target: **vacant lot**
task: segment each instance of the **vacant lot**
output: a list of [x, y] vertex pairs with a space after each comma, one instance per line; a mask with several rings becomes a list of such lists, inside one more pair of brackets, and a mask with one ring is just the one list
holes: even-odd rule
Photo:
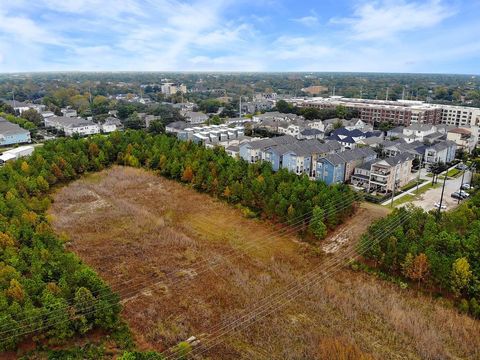
[[[312, 269], [337, 257], [347, 256], [355, 242], [371, 221], [386, 214], [384, 208], [364, 204], [350, 221], [316, 247], [302, 243], [286, 230], [265, 222], [243, 218], [240, 211], [210, 197], [145, 171], [131, 168], [115, 167], [101, 173], [89, 176], [58, 191], [51, 212], [54, 228], [70, 237], [69, 248], [95, 269], [122, 297], [124, 306], [123, 315], [129, 324], [141, 349], [154, 349], [161, 351], [193, 335], [201, 340], [208, 339], [221, 324], [228, 324], [265, 300], [275, 309], [280, 304], [273, 295], [295, 282]], [[248, 328], [228, 332], [199, 358], [217, 359], [308, 359], [326, 357], [340, 347], [350, 347], [379, 359], [438, 359], [459, 358], [478, 359], [480, 355], [480, 324], [430, 299], [359, 273], [342, 270], [301, 291], [295, 299], [268, 316], [260, 318]]]

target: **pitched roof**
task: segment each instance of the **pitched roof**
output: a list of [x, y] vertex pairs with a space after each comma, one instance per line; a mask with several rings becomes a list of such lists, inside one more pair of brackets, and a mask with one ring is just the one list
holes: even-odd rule
[[313, 136], [318, 135], [322, 133], [323, 132], [317, 129], [310, 128], [306, 128], [301, 131], [300, 134], [306, 136]]
[[1, 117], [0, 118], [0, 135], [7, 136], [11, 135], [24, 134], [30, 133], [29, 131], [20, 127], [19, 125], [12, 123]]
[[425, 124], [421, 124], [417, 123], [418, 124], [412, 124], [405, 129], [408, 129], [414, 131], [424, 131], [431, 130], [434, 125]]
[[333, 154], [329, 154], [323, 158], [318, 160], [322, 160], [323, 159], [329, 162], [333, 165], [335, 166], [346, 163], [345, 162], [345, 161], [342, 157], [335, 153]]

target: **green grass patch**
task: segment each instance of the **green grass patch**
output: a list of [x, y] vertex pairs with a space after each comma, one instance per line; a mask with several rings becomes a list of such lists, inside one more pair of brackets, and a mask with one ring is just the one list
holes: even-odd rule
[[417, 186], [417, 182], [419, 185], [425, 182], [427, 180], [422, 179], [418, 180], [416, 179], [409, 182], [409, 183], [403, 186], [400, 190], [404, 192], [409, 190]]

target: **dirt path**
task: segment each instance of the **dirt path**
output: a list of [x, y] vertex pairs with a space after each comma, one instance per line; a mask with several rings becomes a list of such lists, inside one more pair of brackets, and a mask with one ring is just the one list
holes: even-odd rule
[[[362, 205], [355, 216], [329, 236], [322, 246], [327, 255], [322, 255], [290, 234], [274, 236], [275, 227], [264, 222], [242, 218], [239, 210], [178, 184], [138, 169], [116, 167], [73, 183], [57, 193], [51, 211], [55, 228], [71, 237], [69, 248], [100, 273], [123, 298], [123, 315], [133, 331], [140, 348], [162, 350], [192, 336], [206, 338], [220, 324], [229, 322], [280, 292], [326, 260], [350, 251], [361, 234], [374, 219], [385, 215], [388, 210], [374, 205]], [[473, 359], [480, 342], [476, 337], [465, 336], [465, 330], [478, 331], [477, 324], [437, 304], [362, 275], [344, 270], [332, 277], [328, 277], [316, 286], [301, 291], [294, 301], [244, 330], [230, 333], [205, 354], [214, 359], [254, 359], [258, 358], [301, 359], [318, 357], [320, 347], [329, 339], [340, 339], [342, 344], [355, 344], [364, 352], [374, 354], [383, 359], [418, 359], [425, 355], [448, 355], [453, 352], [459, 356]], [[449, 320], [449, 328], [443, 328], [439, 320]], [[404, 317], [399, 327], [398, 316]], [[414, 331], [420, 325], [421, 332]]]

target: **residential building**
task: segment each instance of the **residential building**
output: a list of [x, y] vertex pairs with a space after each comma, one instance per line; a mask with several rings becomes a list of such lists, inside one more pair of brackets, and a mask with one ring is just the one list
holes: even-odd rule
[[403, 129], [403, 135], [413, 137], [414, 141], [423, 141], [424, 137], [433, 134], [437, 132], [437, 127], [431, 124], [424, 124], [414, 123], [416, 124], [412, 124], [407, 127]]
[[182, 129], [178, 129], [177, 126], [183, 127], [183, 123], [182, 125], [175, 125], [175, 131], [169, 130], [172, 133], [176, 133], [178, 139], [186, 141], [192, 141], [196, 143], [212, 146], [220, 145], [231, 140], [242, 138], [244, 137], [244, 127], [242, 126], [229, 127], [225, 125], [215, 125], [191, 127], [187, 127]]
[[462, 149], [469, 153], [477, 146], [479, 138], [479, 129], [476, 125], [475, 127], [466, 127], [456, 128], [452, 129], [447, 132], [447, 139], [452, 141], [456, 144], [458, 149]]
[[22, 128], [18, 125], [12, 123], [1, 117], [0, 118], [0, 146], [10, 145], [24, 143], [30, 143], [31, 141], [30, 132], [27, 130]]
[[77, 117], [77, 111], [75, 109], [69, 108], [63, 108], [62, 107], [61, 112], [64, 117]]
[[317, 159], [316, 170], [316, 179], [324, 181], [329, 185], [333, 183], [345, 182], [349, 182], [354, 171], [354, 169], [365, 162], [371, 161], [377, 158], [377, 153], [373, 150], [369, 148], [358, 148], [351, 150], [347, 150], [333, 154], [326, 155], [325, 157]]
[[113, 132], [119, 130], [123, 128], [123, 126], [119, 119], [112, 117], [108, 117], [103, 124], [100, 125], [101, 131], [104, 133], [108, 133]]
[[176, 134], [177, 133], [189, 127], [189, 125], [187, 122], [183, 121], [175, 121], [177, 122], [173, 122], [166, 125], [165, 129], [166, 133]]
[[49, 117], [55, 116], [54, 112], [50, 111], [44, 111], [40, 113], [44, 120], [45, 119]]
[[22, 114], [25, 110], [26, 111], [30, 109], [33, 109], [40, 113], [44, 111], [46, 107], [45, 105], [41, 104], [37, 104], [29, 103], [13, 100], [3, 100], [4, 103], [11, 106], [14, 110], [14, 111], [20, 113], [18, 114]]
[[98, 124], [92, 122], [92, 121], [77, 117], [65, 117], [53, 116], [55, 117], [50, 117], [44, 120], [45, 122], [45, 126], [55, 128], [55, 129], [64, 131], [66, 136], [73, 136], [75, 133], [81, 136], [85, 136], [100, 133], [100, 128]]
[[297, 134], [297, 138], [301, 140], [321, 139], [323, 139], [325, 134], [321, 131], [317, 129], [313, 128], [307, 128], [302, 130]]
[[453, 161], [455, 158], [457, 147], [456, 143], [450, 140], [446, 140], [433, 145], [430, 145], [425, 148], [424, 157], [424, 162], [427, 167], [432, 164], [437, 162], [441, 162], [447, 164]]
[[[367, 190], [370, 192], [374, 192], [384, 194], [397, 189], [407, 184], [410, 180], [413, 157], [408, 154], [401, 154], [394, 157], [382, 159], [372, 162], [371, 165], [368, 186]], [[357, 182], [358, 176], [354, 176], [355, 183], [358, 187], [359, 183]]]
[[185, 117], [187, 122], [191, 124], [199, 124], [203, 123], [207, 121], [209, 117], [205, 114], [201, 112], [198, 112], [188, 111], [184, 113], [184, 117]]
[[441, 105], [442, 109], [442, 114], [441, 121], [443, 124], [452, 125], [457, 127], [472, 126], [480, 126], [480, 108], [466, 107], [461, 106]]
[[343, 183], [345, 180], [345, 168], [346, 164], [344, 159], [338, 154], [334, 153], [326, 156], [317, 160], [316, 165], [316, 179], [319, 180], [324, 181], [327, 185], [331, 185], [337, 183]]
[[341, 143], [344, 149], [352, 149], [356, 148], [358, 142], [363, 139], [370, 137], [376, 137], [383, 136], [383, 132], [363, 132], [357, 129], [352, 130], [348, 130], [345, 128], [338, 128], [330, 133], [330, 135], [326, 140], [332, 140], [337, 141]]

